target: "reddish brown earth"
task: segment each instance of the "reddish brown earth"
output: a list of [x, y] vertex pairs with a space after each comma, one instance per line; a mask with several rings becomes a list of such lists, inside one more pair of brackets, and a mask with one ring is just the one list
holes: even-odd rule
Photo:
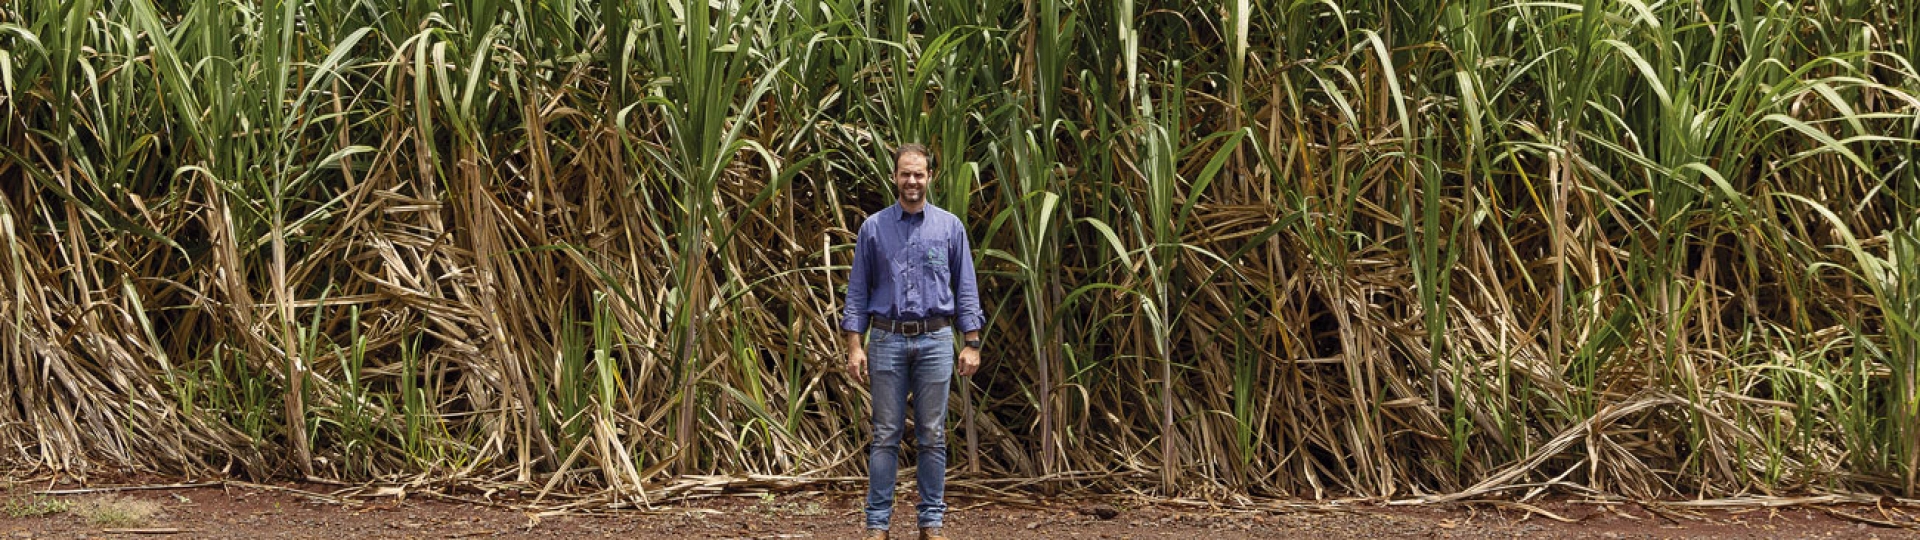
[[[1430, 506], [1387, 506], [1368, 504], [1292, 511], [1213, 510], [1117, 500], [1068, 500], [1035, 506], [989, 502], [954, 494], [948, 525], [953, 538], [1074, 538], [1210, 540], [1240, 538], [1605, 538], [1919, 538], [1916, 507], [1888, 508], [1861, 505], [1697, 511], [1627, 504], [1604, 504], [1565, 500], [1542, 503], [1535, 507], [1576, 522], [1560, 522], [1530, 511], [1489, 504]], [[50, 496], [76, 505], [99, 497], [154, 501], [161, 513], [138, 524], [116, 527], [96, 524], [74, 511], [22, 518], [0, 512], [0, 540], [68, 538], [624, 538], [653, 539], [706, 538], [856, 538], [859, 533], [858, 493], [811, 494], [715, 498], [662, 505], [651, 511], [541, 516], [520, 510], [422, 498], [320, 499], [293, 489], [324, 492], [325, 486], [227, 486]], [[37, 491], [81, 486], [50, 486], [44, 481], [13, 480], [1, 485], [0, 502], [33, 502]], [[903, 500], [896, 511], [895, 538], [912, 538], [911, 500]], [[118, 531], [132, 528], [147, 529], [145, 534]]]

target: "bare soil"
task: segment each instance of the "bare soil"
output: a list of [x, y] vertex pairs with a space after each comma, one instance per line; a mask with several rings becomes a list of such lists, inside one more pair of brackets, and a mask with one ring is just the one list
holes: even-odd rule
[[[92, 538], [288, 538], [337, 540], [343, 538], [626, 538], [649, 539], [712, 538], [857, 538], [860, 533], [859, 493], [817, 493], [711, 498], [660, 505], [654, 510], [591, 514], [547, 515], [503, 507], [413, 497], [318, 498], [303, 492], [324, 493], [326, 486], [295, 485], [259, 486], [220, 485], [190, 488], [44, 495], [35, 492], [83, 487], [20, 479], [0, 484], [0, 540]], [[1067, 538], [1216, 540], [1242, 538], [1543, 538], [1547, 539], [1758, 538], [1919, 538], [1920, 509], [1858, 505], [1693, 511], [1664, 506], [1556, 500], [1533, 506], [1571, 523], [1505, 503], [1426, 506], [1344, 505], [1302, 510], [1217, 510], [1115, 499], [1074, 499], [1039, 505], [992, 502], [952, 493], [948, 531], [953, 538]], [[105, 523], [76, 509], [97, 507], [101, 499], [157, 503], [160, 512], [137, 523]], [[895, 512], [894, 538], [914, 538], [910, 488]]]

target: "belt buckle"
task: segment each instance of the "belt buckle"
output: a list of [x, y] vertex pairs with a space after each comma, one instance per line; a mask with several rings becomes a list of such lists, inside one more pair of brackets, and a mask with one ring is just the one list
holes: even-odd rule
[[909, 336], [916, 336], [925, 332], [925, 325], [924, 321], [905, 321], [899, 323], [900, 333]]

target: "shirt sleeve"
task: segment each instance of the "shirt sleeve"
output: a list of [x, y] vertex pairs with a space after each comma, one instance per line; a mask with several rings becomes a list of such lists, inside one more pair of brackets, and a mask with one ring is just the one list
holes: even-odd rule
[[869, 225], [864, 222], [856, 239], [855, 253], [847, 286], [846, 299], [840, 326], [843, 331], [854, 333], [864, 333], [869, 325], [870, 268], [876, 256], [876, 241]]
[[980, 331], [984, 326], [984, 316], [977, 289], [977, 283], [971, 247], [964, 227], [955, 226], [955, 239], [949, 243], [949, 249], [956, 251], [949, 254], [949, 263], [954, 276], [956, 305], [959, 329], [964, 333]]

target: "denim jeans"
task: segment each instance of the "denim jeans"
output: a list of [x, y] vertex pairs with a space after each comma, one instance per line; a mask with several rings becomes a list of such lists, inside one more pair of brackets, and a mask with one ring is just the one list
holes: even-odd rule
[[919, 527], [924, 528], [941, 527], [947, 508], [944, 499], [947, 456], [945, 427], [950, 383], [955, 361], [953, 329], [948, 328], [913, 336], [892, 333], [877, 329], [870, 330], [867, 347], [869, 379], [871, 383], [873, 440], [868, 460], [869, 482], [865, 518], [868, 529], [887, 529], [891, 518], [899, 464], [899, 451], [907, 407], [912, 406], [917, 442], [917, 483], [921, 501], [917, 506]]

